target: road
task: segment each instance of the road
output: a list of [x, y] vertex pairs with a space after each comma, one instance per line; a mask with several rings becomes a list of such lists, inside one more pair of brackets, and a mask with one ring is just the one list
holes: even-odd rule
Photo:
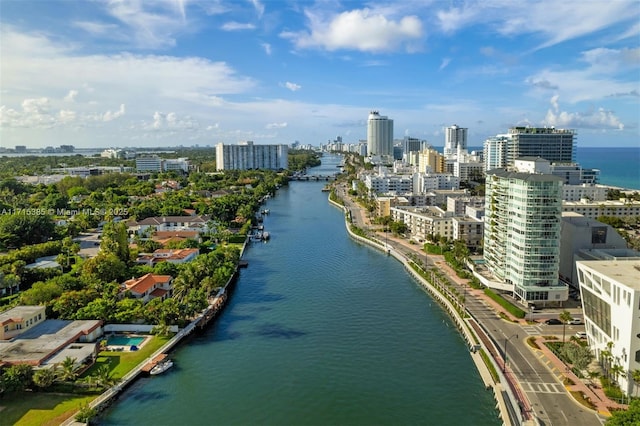
[[[562, 335], [562, 326], [538, 324], [534, 325], [523, 325], [503, 320], [481, 295], [481, 292], [468, 288], [443, 261], [441, 256], [426, 255], [419, 245], [413, 245], [404, 240], [385, 235], [378, 235], [398, 252], [426, 258], [429, 266], [436, 266], [449, 276], [452, 283], [457, 286], [460, 293], [464, 292], [472, 297], [466, 297], [465, 307], [490, 337], [503, 359], [506, 347], [507, 362], [506, 375], [513, 378], [530, 402], [532, 413], [540, 426], [570, 426], [578, 425], [589, 426], [601, 426], [607, 419], [580, 404], [569, 395], [559, 377], [563, 372], [554, 373], [536, 351], [531, 349], [526, 342], [527, 337], [534, 335]], [[361, 208], [347, 195], [345, 186], [341, 184], [337, 186], [337, 195], [344, 200], [346, 208], [351, 211], [353, 224], [374, 234]], [[566, 331], [567, 338], [579, 330], [584, 330], [583, 326], [567, 326]], [[538, 313], [531, 313], [536, 317], [557, 317], [557, 314]]]

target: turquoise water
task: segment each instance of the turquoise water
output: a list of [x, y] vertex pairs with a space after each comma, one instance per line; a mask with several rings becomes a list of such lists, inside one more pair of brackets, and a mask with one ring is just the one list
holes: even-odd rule
[[[244, 255], [250, 267], [241, 270], [235, 289], [221, 316], [202, 334], [191, 337], [172, 354], [175, 364], [173, 374], [140, 379], [124, 393], [98, 422], [107, 425], [417, 425], [500, 425], [491, 391], [486, 390], [472, 361], [466, 345], [449, 318], [393, 258], [356, 243], [347, 236], [342, 212], [327, 203], [327, 194], [320, 191], [327, 182], [295, 182], [267, 202], [270, 213], [263, 224], [272, 237], [268, 243], [254, 243]], [[335, 171], [335, 165], [327, 162], [325, 171]]]
[[131, 345], [139, 346], [145, 339], [145, 337], [136, 336], [138, 337], [120, 336], [116, 335], [108, 338], [107, 341], [107, 345], [120, 346], [133, 346]]
[[596, 168], [601, 170], [600, 179], [601, 184], [614, 186], [631, 189], [640, 189], [640, 146], [635, 148], [578, 148], [577, 155], [577, 160], [584, 168]]

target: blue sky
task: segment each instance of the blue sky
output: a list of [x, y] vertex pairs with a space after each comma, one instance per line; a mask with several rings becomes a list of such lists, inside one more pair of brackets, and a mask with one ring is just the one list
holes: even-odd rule
[[197, 1], [116, 1], [0, 0], [0, 146], [26, 145], [31, 148], [71, 144], [77, 147], [211, 145], [249, 140], [259, 143], [307, 143], [318, 145], [341, 135], [346, 143], [366, 139], [366, 118], [373, 108], [394, 119], [395, 137], [411, 136], [426, 139], [437, 147], [444, 144], [443, 127], [454, 124], [469, 128], [469, 146], [479, 146], [489, 136], [505, 132], [513, 125], [551, 126], [578, 130], [578, 146], [640, 146], [640, 1], [547, 0], [520, 2], [514, 0], [334, 1], [239, 0]]

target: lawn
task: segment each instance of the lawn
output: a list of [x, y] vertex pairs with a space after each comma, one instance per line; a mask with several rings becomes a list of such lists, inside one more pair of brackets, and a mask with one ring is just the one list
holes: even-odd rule
[[123, 377], [145, 359], [150, 356], [171, 338], [166, 336], [151, 336], [138, 351], [128, 352], [114, 352], [106, 351], [100, 352], [93, 366], [83, 373], [82, 377], [94, 374], [101, 365], [110, 365], [110, 371], [114, 378], [119, 379]]
[[4, 396], [0, 401], [0, 425], [20, 425], [24, 426], [37, 425], [58, 425], [75, 413], [79, 408], [82, 403], [88, 402], [95, 398], [95, 395], [84, 396], [68, 394], [39, 392], [17, 392]]
[[[94, 399], [97, 395], [80, 395], [64, 393], [42, 392], [19, 392], [6, 395], [0, 400], [0, 426], [9, 425], [58, 425], [75, 413], [82, 403], [88, 402]], [[110, 365], [110, 371], [114, 378], [121, 378], [152, 354], [168, 341], [172, 337], [152, 336], [138, 351], [130, 352], [101, 352], [93, 366], [83, 373], [82, 378], [94, 373], [102, 365]]]

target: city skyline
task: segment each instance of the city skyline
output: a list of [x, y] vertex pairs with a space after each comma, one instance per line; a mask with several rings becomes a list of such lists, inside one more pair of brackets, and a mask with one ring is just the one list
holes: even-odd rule
[[139, 146], [148, 147], [230, 144], [252, 139], [256, 144], [289, 144], [295, 141], [316, 146], [341, 135], [346, 144], [367, 138], [367, 116], [372, 109], [394, 120], [394, 138], [408, 136], [428, 140], [433, 146], [444, 146], [444, 128], [455, 124], [468, 129], [468, 146], [481, 146], [486, 138], [504, 133], [512, 126], [545, 126], [577, 130], [578, 146], [638, 146], [640, 122], [640, 28], [637, 1], [578, 1], [522, 3], [503, 0], [456, 2], [428, 1], [378, 2], [332, 2], [249, 1], [73, 2], [55, 1], [1, 1], [0, 6], [0, 147], [13, 148], [16, 144], [36, 148], [69, 144], [79, 148]]

